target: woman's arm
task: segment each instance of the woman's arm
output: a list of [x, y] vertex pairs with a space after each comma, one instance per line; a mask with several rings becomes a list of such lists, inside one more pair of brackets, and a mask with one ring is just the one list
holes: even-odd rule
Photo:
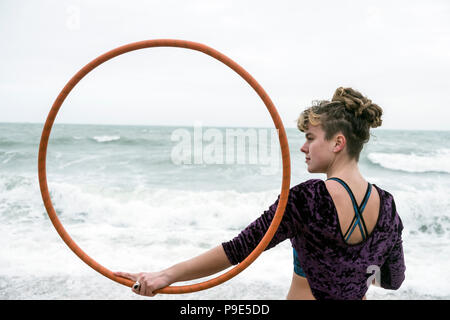
[[140, 287], [136, 290], [132, 288], [132, 291], [138, 294], [149, 296], [154, 296], [153, 291], [167, 286], [175, 282], [182, 281], [187, 281], [204, 277], [214, 274], [232, 266], [225, 253], [222, 245], [220, 245], [196, 257], [174, 265], [164, 270], [158, 272], [138, 273], [114, 272], [116, 276], [127, 278], [140, 283]]
[[404, 258], [402, 235], [403, 225], [402, 221], [398, 215], [396, 208], [395, 202], [396, 201], [392, 200], [393, 207], [393, 211], [398, 219], [398, 224], [397, 228], [398, 236], [394, 246], [389, 256], [385, 262], [380, 269], [381, 281], [380, 285], [382, 288], [395, 290], [399, 289], [405, 278], [405, 272], [406, 268]]
[[[115, 275], [137, 281], [141, 284], [138, 290], [132, 289], [135, 293], [148, 296], [154, 296], [154, 291], [179, 281], [187, 281], [208, 276], [216, 273], [241, 262], [250, 254], [262, 239], [273, 220], [280, 198], [280, 194], [277, 200], [257, 219], [249, 225], [237, 236], [232, 240], [225, 242], [210, 250], [198, 256], [172, 266], [162, 271], [153, 273], [137, 273], [133, 274], [129, 273], [119, 272], [114, 273]], [[307, 212], [307, 207], [306, 199], [302, 191], [304, 185], [300, 185], [290, 189], [290, 192], [282, 220], [275, 234], [265, 250], [269, 249], [288, 238], [295, 236], [298, 232], [298, 225], [303, 224], [307, 224], [303, 220], [303, 216], [298, 211], [306, 207], [303, 211]]]
[[171, 267], [166, 270], [169, 275], [172, 282], [187, 281], [204, 277], [214, 274], [232, 266], [225, 253], [222, 245], [220, 245], [202, 254], [191, 259], [177, 264]]

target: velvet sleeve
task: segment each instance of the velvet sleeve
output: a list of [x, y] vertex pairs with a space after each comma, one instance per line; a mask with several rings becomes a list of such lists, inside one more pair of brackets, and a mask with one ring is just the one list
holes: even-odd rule
[[[402, 235], [403, 225], [401, 219], [397, 214], [398, 222], [398, 230], [397, 228], [398, 235], [397, 240], [394, 245], [387, 259], [380, 269], [381, 275], [381, 287], [387, 289], [397, 290], [401, 285], [405, 278], [405, 272], [406, 268], [404, 258], [403, 246]], [[393, 200], [393, 210], [396, 210], [395, 206], [395, 202]]]
[[[261, 216], [251, 223], [234, 238], [227, 242], [222, 243], [223, 248], [231, 264], [235, 265], [244, 260], [256, 247], [258, 245], [268, 229], [272, 221], [279, 203], [280, 195], [278, 198]], [[303, 199], [300, 195], [298, 191], [299, 186], [297, 186], [290, 189], [286, 208], [283, 217], [277, 230], [274, 236], [265, 250], [272, 248], [286, 239], [294, 237], [298, 230], [298, 224], [301, 223], [301, 217], [298, 208]]]

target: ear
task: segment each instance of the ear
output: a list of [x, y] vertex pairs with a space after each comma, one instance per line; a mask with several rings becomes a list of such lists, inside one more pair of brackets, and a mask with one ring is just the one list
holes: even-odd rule
[[344, 149], [346, 144], [346, 139], [344, 135], [340, 133], [337, 135], [335, 139], [335, 145], [333, 151], [338, 152]]

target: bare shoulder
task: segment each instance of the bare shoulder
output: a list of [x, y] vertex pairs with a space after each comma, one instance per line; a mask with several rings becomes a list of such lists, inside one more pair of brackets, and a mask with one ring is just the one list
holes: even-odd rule
[[326, 180], [325, 183], [326, 188], [330, 194], [334, 198], [338, 198], [338, 197], [343, 195], [342, 191], [342, 187], [340, 183], [334, 180]]
[[[348, 193], [338, 181], [332, 180], [326, 180], [325, 185], [328, 191], [334, 200], [341, 200], [345, 201], [348, 197]], [[359, 204], [362, 200], [367, 190], [368, 181], [364, 180], [354, 182], [349, 182], [348, 185]], [[379, 206], [380, 200], [380, 196], [377, 189], [372, 185], [371, 188], [371, 194], [369, 198], [369, 202]]]

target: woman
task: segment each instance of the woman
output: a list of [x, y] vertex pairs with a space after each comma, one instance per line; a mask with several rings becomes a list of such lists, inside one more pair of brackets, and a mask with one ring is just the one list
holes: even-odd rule
[[[359, 156], [364, 144], [369, 141], [370, 127], [375, 128], [381, 125], [382, 109], [356, 90], [341, 87], [337, 89], [331, 101], [322, 101], [303, 111], [297, 121], [298, 129], [305, 133], [306, 141], [300, 150], [305, 153], [309, 173], [326, 173], [327, 180], [311, 179], [291, 188], [283, 218], [277, 231], [266, 250], [289, 238], [293, 247], [294, 271], [291, 286], [286, 299], [363, 299], [373, 278], [372, 272], [377, 271], [377, 284], [386, 289], [398, 289], [403, 281], [405, 269], [401, 235], [403, 226], [396, 209], [393, 197], [390, 193], [365, 180], [358, 168]], [[134, 293], [154, 297], [153, 291], [179, 281], [186, 281], [212, 275], [242, 261], [252, 252], [264, 235], [272, 220], [280, 197], [275, 203], [236, 237], [192, 259], [180, 263], [160, 272], [134, 274], [119, 272], [114, 274], [140, 282], [140, 287]]]

